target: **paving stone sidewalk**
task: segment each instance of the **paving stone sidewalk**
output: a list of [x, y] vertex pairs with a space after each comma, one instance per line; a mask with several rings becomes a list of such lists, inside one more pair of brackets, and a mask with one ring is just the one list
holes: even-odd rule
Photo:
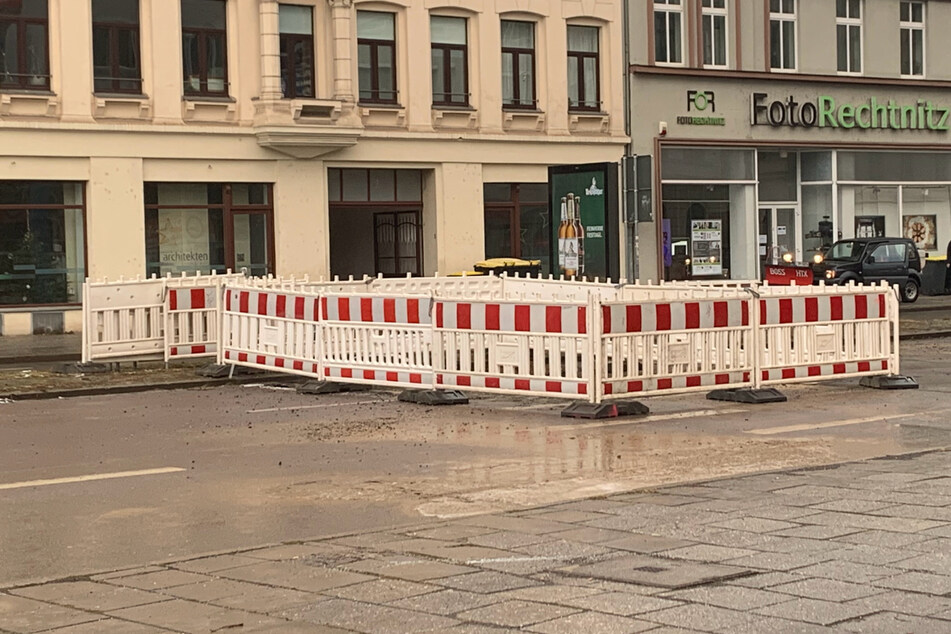
[[520, 512], [461, 518], [447, 522], [246, 550], [0, 591], [0, 632], [54, 632], [61, 634], [180, 632], [371, 633], [433, 632], [648, 633], [700, 632], [759, 633], [861, 632], [926, 634], [951, 632], [951, 453], [937, 452], [910, 457], [874, 460], [823, 469], [756, 475], [566, 503]]

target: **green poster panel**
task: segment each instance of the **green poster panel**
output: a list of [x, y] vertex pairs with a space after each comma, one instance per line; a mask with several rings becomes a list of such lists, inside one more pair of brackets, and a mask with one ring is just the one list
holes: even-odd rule
[[595, 164], [587, 165], [549, 167], [549, 184], [552, 236], [551, 272], [555, 275], [605, 279], [609, 277], [617, 279], [619, 269], [617, 235], [617, 164]]

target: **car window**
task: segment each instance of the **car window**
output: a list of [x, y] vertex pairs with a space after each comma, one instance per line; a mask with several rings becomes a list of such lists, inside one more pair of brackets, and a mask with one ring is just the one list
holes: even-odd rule
[[875, 263], [900, 263], [905, 261], [906, 245], [902, 244], [893, 244], [885, 243], [875, 247], [871, 254]]
[[835, 242], [825, 259], [847, 261], [855, 261], [859, 259], [865, 246], [865, 243], [851, 241]]

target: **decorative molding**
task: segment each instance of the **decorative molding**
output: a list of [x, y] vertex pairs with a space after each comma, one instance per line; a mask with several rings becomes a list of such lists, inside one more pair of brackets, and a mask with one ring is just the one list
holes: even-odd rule
[[359, 106], [361, 116], [364, 126], [369, 127], [380, 127], [401, 128], [406, 126], [406, 109], [402, 107], [365, 105]]
[[442, 109], [435, 106], [432, 111], [432, 119], [433, 127], [439, 129], [467, 129], [469, 130], [478, 128], [478, 111], [471, 109]]
[[228, 123], [236, 120], [237, 106], [235, 101], [231, 99], [204, 100], [199, 98], [185, 98], [183, 102], [183, 121], [193, 121], [207, 123], [219, 122]]
[[530, 132], [540, 132], [544, 131], [546, 120], [545, 113], [537, 110], [507, 110], [503, 112], [503, 128], [507, 131]]
[[590, 134], [594, 133], [603, 134], [610, 132], [610, 115], [603, 112], [569, 112], [569, 130], [573, 133]]
[[496, 0], [496, 10], [498, 14], [515, 13], [519, 13], [532, 14], [543, 17], [547, 17], [550, 15], [553, 2], [549, 0]]
[[93, 116], [97, 118], [146, 120], [150, 118], [152, 103], [147, 97], [141, 96], [99, 95], [94, 95], [93, 104]]
[[32, 117], [56, 117], [59, 105], [59, 100], [55, 94], [47, 92], [8, 92], [0, 94], [0, 115]]

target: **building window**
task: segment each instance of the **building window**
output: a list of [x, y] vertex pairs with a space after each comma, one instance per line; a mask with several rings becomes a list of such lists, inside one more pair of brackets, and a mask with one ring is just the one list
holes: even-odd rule
[[535, 96], [535, 60], [534, 23], [521, 21], [501, 20], [502, 44], [502, 78], [503, 108], [535, 108], [537, 104]]
[[468, 106], [467, 41], [467, 21], [463, 18], [432, 16], [431, 21], [431, 44], [433, 105], [448, 106]]
[[655, 62], [659, 64], [683, 64], [683, 11], [682, 0], [654, 0], [654, 44]]
[[550, 240], [551, 232], [548, 197], [548, 186], [544, 183], [485, 183], [484, 188], [484, 218], [485, 258], [507, 257], [540, 260], [542, 264], [542, 271], [557, 273], [550, 268]]
[[313, 23], [313, 7], [282, 4], [279, 7], [279, 22], [282, 92], [285, 98], [313, 98], [315, 94], [315, 77]]
[[568, 49], [568, 93], [570, 110], [580, 110], [599, 111], [601, 107], [599, 91], [600, 68], [599, 63], [599, 29], [595, 27], [569, 25], [567, 29]]
[[702, 4], [703, 64], [708, 67], [727, 67], [727, 17], [726, 0], [703, 0]]
[[795, 70], [797, 66], [797, 44], [796, 40], [797, 26], [797, 13], [796, 0], [770, 0], [770, 68], [777, 70]]
[[901, 69], [901, 75], [919, 77], [924, 75], [925, 3], [916, 1], [901, 1], [900, 6]]
[[250, 275], [259, 276], [273, 273], [274, 251], [271, 185], [260, 183], [225, 184], [217, 183], [146, 183], [144, 188], [147, 274], [158, 275], [201, 272], [245, 271]]
[[185, 94], [191, 96], [225, 96], [228, 91], [226, 29], [226, 0], [181, 0], [184, 90]]
[[48, 15], [47, 0], [19, 0], [0, 2], [0, 88], [40, 90], [48, 90], [50, 86], [48, 46]]
[[845, 73], [862, 73], [862, 52], [861, 33], [862, 27], [861, 0], [836, 0], [837, 55], [838, 59], [838, 71]]
[[357, 11], [359, 90], [361, 102], [392, 104], [397, 103], [396, 77], [395, 62], [396, 58], [395, 41], [395, 14], [375, 11]]
[[108, 92], [140, 94], [142, 86], [139, 35], [139, 0], [94, 0], [92, 4], [94, 74], [94, 91], [99, 92]]
[[79, 303], [82, 283], [85, 276], [84, 184], [76, 182], [0, 181], [0, 306]]

